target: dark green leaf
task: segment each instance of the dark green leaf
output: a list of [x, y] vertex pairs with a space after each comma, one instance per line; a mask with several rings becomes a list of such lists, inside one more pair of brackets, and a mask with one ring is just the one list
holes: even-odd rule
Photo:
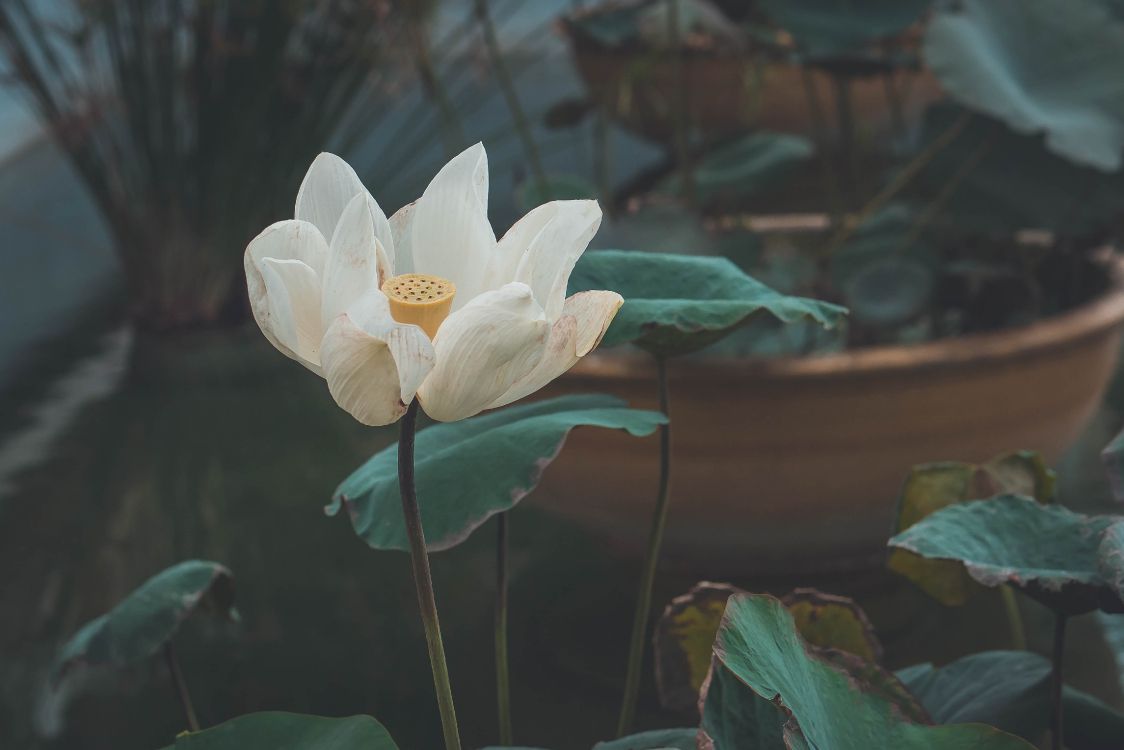
[[751, 278], [726, 259], [627, 251], [606, 250], [586, 253], [579, 261], [570, 279], [570, 293], [592, 289], [615, 289], [626, 299], [606, 334], [603, 346], [632, 343], [653, 352], [668, 355], [688, 353], [713, 343], [758, 311], [766, 311], [787, 323], [808, 317], [827, 327], [835, 325], [845, 313], [844, 308], [824, 302], [782, 294]]
[[[573, 395], [501, 409], [458, 422], [436, 424], [417, 433], [415, 449], [415, 474], [424, 530], [430, 551], [444, 550], [459, 544], [492, 515], [509, 509], [536, 488], [544, 470], [558, 455], [569, 432], [575, 427], [590, 426], [624, 430], [637, 437], [650, 434], [667, 419], [657, 412], [628, 409], [622, 400], [602, 395]], [[397, 469], [397, 442], [373, 456], [339, 485], [326, 512], [332, 516], [345, 506], [356, 533], [373, 548], [409, 550], [403, 521]]]
[[944, 5], [928, 24], [924, 48], [925, 60], [950, 96], [967, 107], [1000, 119], [1017, 132], [1027, 134], [1044, 133], [1048, 149], [1074, 162], [1108, 171], [1120, 169], [1124, 138], [1124, 80], [1117, 73], [1124, 68], [1124, 27], [1101, 3], [1066, 0], [961, 0]]
[[[743, 199], [773, 189], [798, 166], [812, 157], [815, 150], [812, 142], [802, 136], [765, 132], [755, 132], [708, 152], [694, 167], [692, 173], [696, 198], [703, 201], [715, 199]], [[660, 189], [676, 195], [681, 193], [681, 177], [676, 173], [663, 182]]]
[[773, 21], [793, 35], [802, 49], [812, 56], [833, 55], [852, 51], [872, 41], [897, 34], [918, 21], [932, 0], [759, 0], [758, 5]]
[[731, 597], [715, 645], [715, 658], [752, 691], [787, 712], [795, 723], [791, 736], [797, 727], [809, 746], [837, 750], [868, 750], [872, 748], [894, 748], [900, 750], [1029, 750], [1033, 747], [1015, 736], [978, 724], [931, 726], [909, 722], [894, 704], [880, 694], [864, 691], [852, 677], [821, 660], [805, 645], [795, 629], [792, 617], [780, 601], [768, 596], [738, 595]]
[[696, 738], [699, 731], [694, 728], [666, 729], [648, 731], [615, 740], [597, 743], [592, 750], [696, 750]]
[[782, 729], [788, 716], [783, 709], [753, 691], [720, 662], [712, 657], [713, 666], [703, 686], [700, 698], [701, 708], [700, 730], [711, 742], [716, 750], [731, 748], [753, 748], [757, 750], [782, 750], [785, 746]]
[[131, 593], [107, 613], [86, 624], [61, 650], [52, 669], [53, 679], [58, 680], [73, 667], [107, 665], [122, 667], [142, 660], [154, 654], [173, 637], [182, 622], [197, 611], [209, 611], [232, 620], [238, 619], [233, 606], [234, 589], [232, 573], [224, 566], [213, 562], [191, 560], [177, 564], [155, 575]]
[[[901, 532], [940, 509], [955, 504], [991, 496], [1000, 492], [1032, 496], [1044, 503], [1053, 502], [1055, 474], [1048, 468], [1040, 455], [1030, 451], [1021, 451], [1001, 456], [981, 465], [958, 462], [936, 462], [913, 467], [903, 487], [899, 500], [895, 532]], [[963, 605], [980, 586], [970, 578], [958, 562], [927, 559], [902, 549], [891, 549], [888, 560], [889, 568], [908, 578], [931, 596], [947, 606]]]
[[990, 587], [1007, 584], [1018, 588], [1058, 613], [1079, 614], [1099, 608], [1109, 612], [1124, 612], [1124, 576], [1124, 520], [1110, 516], [1085, 516], [1056, 505], [1044, 505], [1022, 496], [1004, 495], [992, 499], [951, 505], [931, 515], [889, 540], [892, 548], [903, 549], [926, 558], [957, 561], [973, 580]]
[[282, 712], [261, 712], [241, 716], [214, 727], [197, 732], [186, 732], [176, 737], [175, 744], [164, 750], [261, 750], [397, 750], [397, 746], [385, 728], [372, 717], [360, 715], [342, 718], [330, 718]]
[[[923, 704], [938, 723], [981, 722], [1018, 735], [1033, 742], [1041, 739], [1048, 728], [1050, 709], [1049, 680], [1051, 669], [1049, 661], [1041, 656], [1023, 651], [992, 651], [967, 656], [940, 668], [927, 663], [898, 671], [899, 678]], [[1063, 693], [1063, 709], [1066, 715], [1065, 734], [1066, 746], [1071, 750], [1105, 750], [1124, 746], [1124, 715], [1088, 694], [1066, 686]]]
[[918, 665], [899, 671], [898, 676], [906, 686], [922, 703], [937, 723], [978, 722], [988, 724], [1036, 742], [1049, 717], [1047, 692], [1051, 664], [1036, 654], [1013, 651], [996, 651], [970, 655], [939, 669], [930, 664]]
[[[996, 120], [976, 114], [950, 143], [919, 172], [913, 193], [916, 200], [929, 204], [958, 179], [941, 212], [951, 230], [1011, 234], [1027, 228], [1038, 228], [1071, 235], [1105, 227], [1122, 213], [1124, 202], [1124, 172], [1106, 173], [1094, 168], [1080, 166], [1048, 151], [1041, 136], [1017, 134]], [[928, 144], [955, 124], [965, 111], [946, 102], [932, 107], [925, 114], [921, 141]], [[977, 162], [967, 174], [957, 174], [964, 163]]]

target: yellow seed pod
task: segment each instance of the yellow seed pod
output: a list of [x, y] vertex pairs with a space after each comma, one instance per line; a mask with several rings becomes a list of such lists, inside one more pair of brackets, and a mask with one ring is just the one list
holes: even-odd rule
[[389, 298], [391, 316], [400, 323], [418, 325], [432, 339], [440, 325], [451, 311], [451, 305], [457, 288], [451, 281], [436, 276], [421, 274], [403, 274], [387, 279], [380, 289]]

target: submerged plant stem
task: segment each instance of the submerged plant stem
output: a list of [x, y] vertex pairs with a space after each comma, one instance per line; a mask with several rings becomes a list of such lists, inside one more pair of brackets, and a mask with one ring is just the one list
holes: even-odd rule
[[401, 421], [398, 451], [398, 471], [405, 525], [410, 544], [411, 559], [419, 606], [425, 632], [430, 662], [441, 720], [446, 750], [460, 750], [461, 746], [448, 671], [436, 605], [434, 590], [416, 491], [414, 468], [414, 452], [416, 425], [419, 402], [414, 398]]
[[200, 730], [200, 725], [197, 718], [191, 697], [182, 674], [172, 641], [168, 640], [164, 645], [164, 655], [178, 699], [182, 707], [189, 730], [194, 732]]
[[502, 512], [497, 515], [496, 580], [496, 589], [494, 635], [496, 670], [497, 698], [500, 744], [506, 746], [511, 745], [513, 741], [507, 631], [508, 611], [508, 512]]
[[[652, 593], [667, 517], [669, 501], [671, 445], [670, 440], [670, 424], [666, 423], [660, 426], [660, 469], [657, 499], [647, 545], [634, 615], [622, 706], [617, 729], [617, 736], [623, 736], [630, 731], [634, 720], [637, 706], [644, 654], [645, 637], [651, 605]], [[669, 418], [669, 387], [665, 358], [661, 355], [655, 355], [660, 411]]]
[[1065, 632], [1067, 616], [1063, 614], [1056, 614], [1053, 644], [1051, 682], [1051, 750], [1063, 750], [1063, 714], [1062, 703], [1063, 681], [1063, 658], [1065, 642]]
[[1004, 605], [1010, 631], [1012, 648], [1016, 650], [1026, 650], [1027, 646], [1023, 621], [1014, 590], [1009, 585], [1001, 585], [999, 589]]

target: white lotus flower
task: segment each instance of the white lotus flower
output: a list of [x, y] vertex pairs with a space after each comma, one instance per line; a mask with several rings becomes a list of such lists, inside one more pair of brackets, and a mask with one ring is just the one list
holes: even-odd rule
[[487, 157], [482, 144], [475, 144], [444, 165], [420, 198], [388, 219], [347, 163], [332, 154], [319, 154], [308, 171], [296, 197], [295, 219], [274, 223], [248, 244], [244, 260], [253, 318], [278, 350], [325, 378], [336, 402], [365, 425], [384, 425], [400, 418], [415, 395], [432, 419], [456, 421], [527, 396], [562, 374], [598, 344], [623, 300], [613, 291], [588, 291], [564, 297], [572, 269], [599, 226], [602, 214], [595, 200], [552, 201], [531, 211], [497, 241], [487, 218], [488, 182]]

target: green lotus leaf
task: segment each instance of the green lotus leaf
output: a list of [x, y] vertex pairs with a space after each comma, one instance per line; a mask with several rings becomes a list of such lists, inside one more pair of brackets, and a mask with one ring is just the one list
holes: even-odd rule
[[761, 750], [786, 750], [784, 725], [787, 718], [783, 710], [755, 692], [720, 662], [712, 656], [713, 666], [702, 688], [699, 699], [701, 716], [700, 729], [716, 750], [728, 748], [753, 748]]
[[[850, 675], [823, 660], [799, 637], [791, 614], [778, 599], [763, 595], [736, 595], [730, 598], [714, 648], [715, 660], [762, 700], [771, 702], [784, 726], [784, 738], [790, 745], [848, 750], [891, 747], [900, 750], [1030, 750], [1033, 746], [1019, 738], [983, 724], [928, 725], [907, 720], [894, 703], [879, 692], [868, 691]], [[716, 744], [716, 748], [753, 747], [749, 744]]]
[[[629, 409], [623, 400], [603, 395], [572, 395], [500, 409], [458, 422], [436, 424], [417, 432], [415, 448], [415, 475], [424, 531], [430, 551], [445, 550], [462, 542], [492, 515], [508, 510], [535, 489], [546, 467], [556, 458], [572, 428], [586, 426], [625, 430], [635, 436], [649, 435], [667, 420], [658, 412]], [[346, 508], [355, 532], [372, 548], [409, 550], [403, 519], [397, 469], [397, 442], [373, 456], [339, 485], [326, 511], [331, 516]]]
[[[982, 465], [959, 462], [936, 462], [913, 467], [903, 487], [898, 506], [895, 533], [903, 531], [940, 509], [958, 503], [981, 499], [1000, 493], [1022, 494], [1034, 497], [1041, 503], [1053, 502], [1056, 477], [1039, 454], [1029, 451], [1021, 451], [998, 457]], [[888, 559], [888, 567], [909, 579], [931, 596], [947, 606], [960, 606], [981, 589], [958, 562], [928, 559], [905, 550], [896, 548], [891, 550]]]
[[699, 731], [695, 728], [684, 728], [682, 729], [664, 729], [647, 731], [614, 740], [597, 743], [592, 750], [697, 750], [696, 738]]
[[239, 618], [233, 606], [234, 586], [232, 573], [222, 564], [199, 560], [189, 560], [177, 564], [158, 573], [132, 592], [111, 610], [86, 624], [59, 651], [52, 670], [52, 680], [57, 681], [73, 668], [80, 666], [107, 666], [124, 667], [152, 656], [174, 636], [183, 621], [198, 611], [210, 612], [234, 621]]
[[[711, 150], [693, 166], [692, 175], [696, 199], [706, 202], [716, 199], [743, 199], [773, 189], [798, 166], [814, 156], [815, 148], [811, 141], [801, 136], [767, 132], [756, 132]], [[682, 178], [677, 172], [666, 179], [660, 187], [661, 191], [677, 194], [682, 193]]]
[[769, 18], [790, 33], [805, 52], [814, 57], [831, 56], [853, 51], [873, 41], [898, 34], [918, 21], [932, 0], [759, 0], [758, 5]]
[[174, 744], [164, 750], [398, 750], [398, 746], [384, 727], [372, 717], [363, 715], [340, 718], [332, 718], [273, 711], [243, 715], [213, 727], [196, 732], [185, 732], [177, 736]]
[[809, 318], [828, 328], [837, 324], [845, 313], [843, 307], [806, 298], [782, 294], [747, 275], [728, 259], [617, 250], [602, 250], [584, 254], [571, 274], [569, 293], [595, 289], [614, 289], [626, 300], [601, 342], [606, 346], [631, 343], [659, 355], [678, 355], [698, 350], [717, 341], [758, 312], [765, 311], [787, 323]]
[[923, 52], [927, 63], [951, 98], [969, 108], [1000, 119], [1019, 134], [1045, 134], [1045, 145], [1053, 152], [1076, 163], [1111, 172], [1121, 168], [1124, 148], [1124, 80], [1117, 73], [1124, 68], [1124, 26], [1102, 3], [1085, 0], [962, 0], [943, 4], [927, 26]]
[[[967, 656], [940, 668], [925, 663], [898, 671], [898, 676], [938, 723], [982, 722], [1035, 742], [1040, 741], [1049, 728], [1051, 664], [1043, 656], [1024, 651], [990, 651]], [[1124, 746], [1124, 715], [1092, 696], [1065, 685], [1063, 692], [1063, 708], [1067, 717], [1065, 724], [1065, 746], [1071, 750], [1100, 750]]]
[[[686, 711], [697, 706], [700, 692], [711, 669], [713, 645], [729, 596], [746, 592], [728, 584], [702, 581], [685, 594], [675, 598], [665, 609], [656, 625], [654, 641], [656, 682], [661, 703], [669, 709]], [[882, 648], [865, 613], [853, 600], [804, 587], [789, 593], [782, 601], [792, 614], [799, 633], [810, 646], [824, 650], [824, 657], [850, 672], [864, 683], [888, 685], [893, 679], [885, 679], [879, 667], [868, 671], [867, 663], [879, 661]], [[912, 699], [904, 695], [898, 695], [903, 711], [908, 714], [915, 712]], [[895, 686], [889, 686], [887, 693], [902, 692]]]
[[989, 588], [1008, 583], [1060, 614], [1081, 614], [1098, 608], [1108, 612], [1124, 612], [1124, 519], [1112, 516], [1085, 516], [1053, 504], [1045, 505], [1020, 495], [1001, 495], [994, 498], [950, 505], [936, 512], [891, 538], [888, 545], [929, 559], [953, 561], [961, 566], [972, 579]]

